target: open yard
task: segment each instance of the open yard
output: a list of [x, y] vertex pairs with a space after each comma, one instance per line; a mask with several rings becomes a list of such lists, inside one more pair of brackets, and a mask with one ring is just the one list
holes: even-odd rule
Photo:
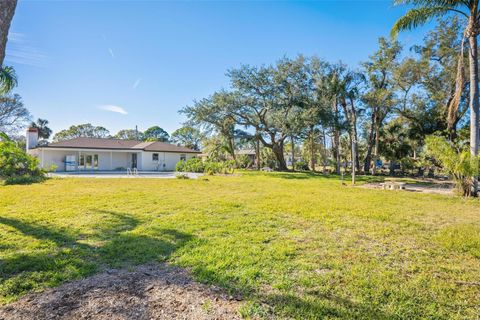
[[342, 185], [339, 179], [299, 173], [242, 173], [242, 175], [205, 177], [194, 180], [140, 179], [52, 179], [40, 184], [17, 186], [0, 186], [0, 301], [4, 305], [32, 291], [37, 291], [75, 279], [89, 276], [109, 268], [131, 268], [135, 265], [162, 262], [188, 269], [197, 281], [218, 286], [241, 298], [240, 314], [245, 317], [271, 317], [308, 319], [325, 318], [405, 319], [424, 318], [474, 319], [480, 317], [480, 202], [449, 196], [400, 191], [373, 190]]

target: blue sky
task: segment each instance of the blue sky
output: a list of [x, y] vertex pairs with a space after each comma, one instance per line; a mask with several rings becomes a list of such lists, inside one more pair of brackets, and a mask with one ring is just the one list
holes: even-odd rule
[[[341, 60], [354, 68], [376, 49], [378, 36], [387, 36], [393, 23], [406, 9], [392, 6], [393, 1], [241, 2], [80, 1], [35, 1], [19, 0], [7, 47], [6, 64], [14, 66], [19, 78], [19, 85], [16, 89], [35, 118], [39, 117], [48, 119], [54, 132], [72, 125], [89, 122], [107, 127], [112, 134], [121, 129], [138, 127], [143, 130], [153, 125], [159, 125], [171, 133], [185, 120], [177, 110], [228, 85], [225, 70], [243, 64], [268, 64], [284, 56], [315, 55], [332, 62]], [[400, 40], [408, 47], [423, 37], [425, 28], [413, 33], [402, 34]]]

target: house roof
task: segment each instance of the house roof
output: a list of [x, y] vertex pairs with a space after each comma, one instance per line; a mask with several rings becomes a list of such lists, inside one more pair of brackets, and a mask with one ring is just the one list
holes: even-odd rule
[[242, 150], [237, 150], [236, 149], [235, 154], [242, 155], [256, 155], [256, 153], [254, 149], [240, 149]]
[[72, 139], [58, 142], [51, 143], [41, 148], [56, 148], [89, 149], [98, 149], [121, 150], [134, 150], [158, 152], [171, 152], [194, 153], [201, 153], [192, 149], [158, 141], [149, 142], [130, 140], [111, 139], [103, 138], [90, 138], [80, 137]]

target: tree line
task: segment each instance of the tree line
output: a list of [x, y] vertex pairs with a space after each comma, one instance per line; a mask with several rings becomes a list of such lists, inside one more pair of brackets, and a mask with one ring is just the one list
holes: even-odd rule
[[[256, 151], [257, 157], [261, 157], [260, 148], [268, 148], [275, 157], [277, 169], [287, 170], [285, 158], [287, 151], [293, 153], [291, 158], [295, 159], [295, 150], [309, 161], [310, 169], [315, 170], [318, 165], [332, 167], [337, 174], [347, 163], [358, 171], [375, 174], [380, 159], [388, 160], [393, 171], [396, 167], [422, 169], [420, 158], [427, 136], [436, 133], [455, 143], [468, 144], [468, 124], [469, 108], [467, 67], [459, 62], [465, 60], [463, 32], [461, 20], [455, 18], [439, 20], [436, 28], [426, 35], [422, 43], [406, 49], [394, 38], [379, 38], [378, 49], [363, 63], [354, 69], [340, 62], [333, 63], [314, 57], [281, 58], [275, 64], [258, 66], [245, 65], [226, 71], [229, 82], [229, 89], [222, 89], [182, 109], [181, 113], [188, 117], [187, 123], [219, 138], [227, 152], [234, 158], [237, 145], [248, 139]], [[462, 68], [459, 76], [459, 64]]]

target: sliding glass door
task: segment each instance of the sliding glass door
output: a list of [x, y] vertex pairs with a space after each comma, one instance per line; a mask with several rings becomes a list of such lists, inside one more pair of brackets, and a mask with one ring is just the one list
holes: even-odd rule
[[78, 169], [87, 171], [98, 170], [99, 166], [99, 159], [98, 154], [91, 154], [85, 153], [87, 154], [80, 154], [79, 156]]

